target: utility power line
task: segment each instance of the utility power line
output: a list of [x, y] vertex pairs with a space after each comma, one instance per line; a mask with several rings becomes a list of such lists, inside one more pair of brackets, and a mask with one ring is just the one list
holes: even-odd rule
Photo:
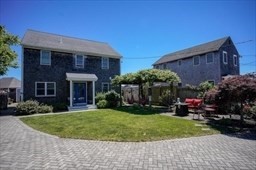
[[[125, 58], [121, 58], [125, 60], [129, 60], [144, 59], [159, 58], [165, 56], [165, 55], [161, 56], [156, 56], [142, 57], [137, 57]], [[243, 41], [235, 43], [234, 44], [238, 45], [251, 42], [254, 40], [246, 40], [248, 41]], [[256, 56], [256, 54], [247, 54], [245, 55], [240, 55], [243, 56]], [[187, 53], [185, 52], [183, 53], [178, 53], [178, 55], [185, 54]], [[227, 45], [225, 46], [221, 46], [224, 47], [228, 47], [233, 45]], [[195, 52], [199, 52], [202, 50], [197, 50], [199, 51], [192, 51]], [[167, 54], [166, 55], [167, 58], [169, 54], [173, 54], [171, 53]], [[181, 51], [183, 50], [178, 50]], [[177, 52], [172, 52], [175, 53]], [[191, 48], [193, 48], [192, 46]]]

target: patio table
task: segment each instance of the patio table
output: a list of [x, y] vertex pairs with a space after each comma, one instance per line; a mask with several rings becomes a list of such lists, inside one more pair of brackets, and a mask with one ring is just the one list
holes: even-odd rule
[[175, 111], [176, 115], [183, 116], [187, 116], [188, 114], [188, 104], [186, 103], [175, 103], [176, 109]]

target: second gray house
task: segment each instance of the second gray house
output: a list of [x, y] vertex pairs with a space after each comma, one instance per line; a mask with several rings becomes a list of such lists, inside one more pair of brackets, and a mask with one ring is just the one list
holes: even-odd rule
[[117, 52], [109, 45], [105, 43], [93, 41], [70, 37], [48, 33], [31, 30], [28, 30], [25, 34], [22, 40], [22, 86], [23, 100], [34, 99], [40, 102], [51, 103], [66, 103], [70, 109], [80, 107], [95, 106], [95, 94], [99, 92], [111, 90], [110, 79], [116, 75], [120, 75], [120, 63], [121, 55]]
[[220, 39], [199, 45], [190, 48], [167, 54], [162, 57], [153, 64], [153, 67], [157, 69], [169, 69], [172, 71], [177, 73], [181, 79], [182, 85], [183, 86], [187, 85], [186, 84], [198, 86], [201, 82], [208, 81], [214, 84], [219, 83], [223, 77], [230, 75], [240, 75], [239, 62], [239, 54], [235, 46], [230, 37], [225, 37]]

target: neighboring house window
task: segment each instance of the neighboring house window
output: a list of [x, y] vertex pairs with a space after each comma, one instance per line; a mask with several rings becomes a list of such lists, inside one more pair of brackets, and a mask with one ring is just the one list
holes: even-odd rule
[[233, 60], [234, 66], [237, 66], [237, 55], [233, 55]]
[[163, 69], [166, 69], [167, 68], [166, 64], [163, 64]]
[[209, 63], [207, 64], [212, 63], [213, 63], [214, 58], [213, 60], [214, 57], [214, 53], [210, 53], [206, 54], [206, 63]]
[[51, 65], [51, 52], [49, 51], [41, 50], [40, 61], [40, 65]]
[[159, 69], [159, 65], [158, 65], [154, 67], [157, 69]]
[[75, 62], [75, 66], [78, 68], [84, 68], [84, 56], [82, 55], [76, 55]]
[[213, 80], [208, 80], [208, 83], [212, 83], [210, 84], [215, 85], [215, 81]]
[[105, 57], [102, 57], [102, 69], [109, 69], [109, 58]]
[[194, 66], [195, 65], [199, 65], [200, 64], [200, 60], [199, 56], [197, 56], [193, 57]]
[[223, 63], [225, 64], [229, 63], [228, 62], [227, 52], [225, 51], [223, 51]]
[[109, 90], [109, 83], [102, 83], [102, 92], [108, 92]]
[[56, 83], [54, 82], [36, 82], [35, 85], [35, 96], [38, 97], [48, 97], [55, 96], [56, 94]]
[[182, 60], [178, 60], [178, 65], [180, 66], [182, 62]]

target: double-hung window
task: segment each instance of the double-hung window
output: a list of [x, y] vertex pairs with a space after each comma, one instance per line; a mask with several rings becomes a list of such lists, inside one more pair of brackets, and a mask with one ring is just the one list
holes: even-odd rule
[[182, 63], [182, 60], [178, 60], [178, 65], [179, 67]]
[[75, 66], [78, 68], [84, 68], [84, 56], [82, 55], [76, 55], [75, 60]]
[[35, 85], [35, 96], [38, 97], [51, 97], [56, 95], [56, 83], [54, 82], [36, 82]]
[[214, 53], [210, 53], [206, 54], [206, 62], [207, 64], [212, 63], [213, 63], [214, 57]]
[[194, 58], [193, 56], [193, 62], [195, 66], [200, 64], [200, 57], [199, 56], [195, 56]]
[[233, 55], [233, 62], [234, 66], [237, 66], [237, 55]]
[[109, 69], [109, 58], [105, 57], [102, 57], [102, 69]]
[[51, 65], [51, 52], [50, 51], [42, 50], [41, 49], [40, 56], [40, 65]]
[[109, 83], [102, 83], [102, 92], [108, 92], [109, 90]]
[[227, 52], [225, 51], [223, 51], [223, 62], [224, 64], [228, 64], [228, 59]]

